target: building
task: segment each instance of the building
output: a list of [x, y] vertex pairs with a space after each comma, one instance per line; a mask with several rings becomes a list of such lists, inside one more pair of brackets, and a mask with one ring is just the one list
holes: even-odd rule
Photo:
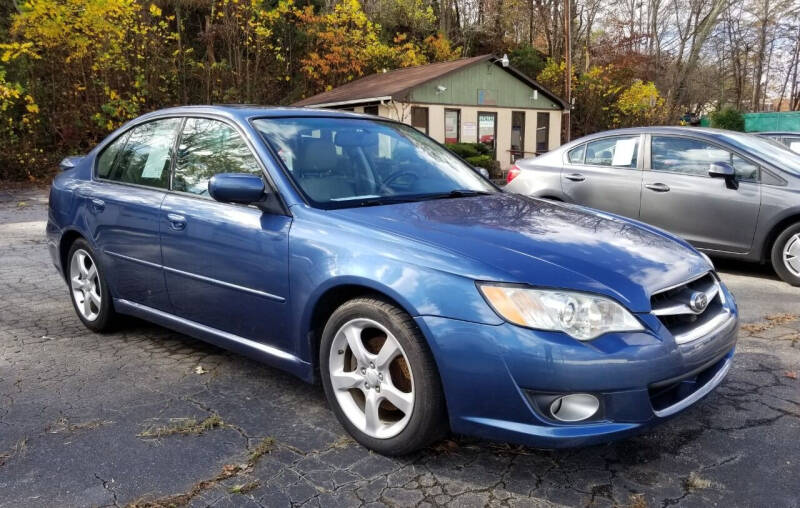
[[552, 93], [508, 64], [507, 58], [498, 58], [492, 54], [374, 74], [297, 102], [295, 106], [338, 109], [377, 115], [402, 121], [415, 127], [442, 143], [466, 142], [470, 143], [481, 142], [490, 146], [502, 169], [506, 169], [517, 158], [528, 157], [554, 149], [560, 145], [562, 115], [565, 108], [564, 102]]

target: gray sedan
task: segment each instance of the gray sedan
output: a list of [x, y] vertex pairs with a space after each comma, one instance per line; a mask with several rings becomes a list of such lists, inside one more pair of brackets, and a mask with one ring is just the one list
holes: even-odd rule
[[537, 158], [519, 160], [509, 173], [508, 191], [583, 205], [641, 220], [680, 235], [699, 249], [712, 255], [761, 262], [771, 261], [781, 279], [800, 287], [800, 155], [776, 147], [772, 142], [752, 135], [722, 130], [675, 127], [650, 127], [608, 131], [581, 138]]

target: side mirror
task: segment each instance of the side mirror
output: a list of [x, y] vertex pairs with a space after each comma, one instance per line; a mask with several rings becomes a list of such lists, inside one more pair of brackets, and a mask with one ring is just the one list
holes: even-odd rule
[[265, 186], [262, 177], [253, 174], [239, 173], [221, 173], [215, 175], [209, 180], [208, 185], [209, 195], [217, 201], [229, 203], [251, 204], [261, 201], [265, 198]]
[[708, 173], [711, 178], [724, 178], [726, 182], [727, 187], [733, 189], [738, 189], [738, 183], [735, 177], [735, 169], [731, 164], [724, 162], [716, 162], [710, 164]]
[[487, 169], [482, 167], [474, 166], [474, 169], [484, 177], [484, 178], [489, 179], [490, 175]]

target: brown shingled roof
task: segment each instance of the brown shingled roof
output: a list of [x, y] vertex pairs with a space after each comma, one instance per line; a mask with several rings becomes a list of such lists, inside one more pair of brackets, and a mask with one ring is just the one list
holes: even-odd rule
[[[494, 55], [487, 54], [474, 57], [404, 68], [382, 73], [373, 74], [330, 90], [298, 101], [292, 106], [311, 106], [323, 104], [339, 103], [381, 97], [389, 97], [402, 100], [410, 89], [453, 72], [482, 61], [497, 60]], [[512, 67], [504, 68], [531, 86], [540, 90], [547, 96], [563, 106], [563, 101], [540, 85]]]

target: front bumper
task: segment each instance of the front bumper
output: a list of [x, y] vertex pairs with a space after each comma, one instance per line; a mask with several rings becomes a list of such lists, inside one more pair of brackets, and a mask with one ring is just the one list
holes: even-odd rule
[[[610, 441], [645, 429], [685, 410], [713, 390], [724, 378], [730, 368], [738, 331], [738, 314], [725, 288], [730, 318], [724, 325], [701, 339], [680, 345], [654, 315], [639, 315], [649, 331], [605, 335], [589, 342], [580, 342], [562, 333], [531, 330], [509, 324], [487, 325], [422, 315], [415, 319], [431, 345], [442, 379], [452, 430], [458, 433], [546, 448], [577, 446]], [[602, 402], [597, 415], [581, 423], [564, 423], [554, 420], [536, 403], [538, 395], [555, 395], [590, 392]]]

